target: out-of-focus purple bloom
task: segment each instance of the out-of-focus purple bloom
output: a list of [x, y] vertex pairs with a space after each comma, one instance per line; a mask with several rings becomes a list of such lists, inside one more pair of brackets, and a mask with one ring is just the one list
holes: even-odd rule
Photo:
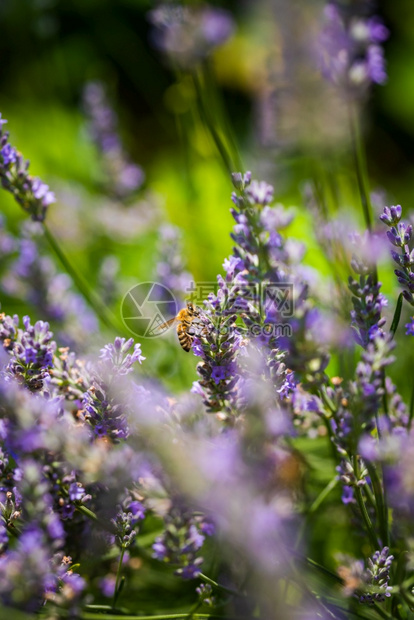
[[89, 123], [89, 128], [91, 136], [101, 152], [110, 190], [118, 197], [126, 200], [142, 186], [145, 176], [141, 167], [131, 162], [125, 152], [118, 131], [118, 119], [114, 110], [110, 107], [103, 83], [96, 81], [86, 84], [84, 91], [84, 105]]
[[[124, 392], [128, 389], [128, 382], [124, 379], [133, 369], [133, 363], [141, 363], [146, 358], [142, 356], [140, 344], [134, 344], [134, 340], [117, 337], [114, 342], [107, 345], [101, 350], [100, 361], [95, 367], [91, 383], [88, 390], [83, 394], [82, 403], [84, 419], [92, 426], [95, 437], [110, 437], [115, 443], [125, 438], [129, 435], [128, 418], [129, 404]], [[129, 352], [134, 345], [133, 352]]]
[[108, 598], [112, 598], [114, 594], [116, 583], [116, 576], [114, 575], [108, 575], [99, 581], [99, 587], [103, 595]]
[[55, 196], [49, 189], [49, 187], [38, 178], [35, 178], [28, 174], [29, 162], [24, 160], [21, 154], [8, 142], [9, 136], [8, 132], [3, 132], [2, 125], [8, 121], [0, 118], [0, 176], [2, 187], [11, 193], [15, 199], [32, 218], [35, 221], [43, 221], [46, 215], [47, 207], [55, 201]]
[[362, 14], [358, 14], [358, 7], [350, 9], [336, 0], [330, 0], [327, 4], [324, 11], [324, 24], [320, 34], [318, 51], [319, 63], [323, 76], [341, 89], [346, 97], [358, 98], [364, 95], [368, 87], [374, 83], [383, 84], [387, 78], [383, 51], [379, 44], [386, 40], [389, 32], [378, 17], [367, 17]]
[[246, 189], [246, 194], [251, 204], [269, 205], [273, 200], [274, 188], [270, 185], [263, 181], [259, 182], [255, 180], [253, 180]]
[[149, 19], [153, 25], [152, 40], [155, 46], [163, 52], [171, 62], [185, 68], [190, 68], [205, 58], [218, 46], [224, 43], [233, 33], [234, 25], [231, 14], [220, 8], [213, 7], [206, 4], [199, 7], [183, 6], [172, 4], [163, 4], [149, 13]]
[[63, 345], [74, 347], [79, 351], [83, 350], [91, 339], [91, 335], [96, 331], [97, 323], [96, 317], [79, 294], [73, 291], [72, 282], [68, 275], [58, 272], [52, 260], [39, 252], [38, 245], [40, 239], [36, 237], [38, 230], [32, 225], [29, 229], [28, 225], [22, 229], [22, 238], [13, 238], [13, 255], [17, 252], [17, 257], [12, 260], [2, 278], [2, 285], [7, 294], [13, 297], [26, 299], [43, 319], [51, 322], [59, 342]]
[[130, 503], [128, 507], [134, 518], [135, 519], [143, 519], [145, 516], [146, 510], [144, 506], [141, 502], [135, 500]]
[[204, 521], [200, 516], [195, 516], [178, 502], [172, 508], [164, 518], [166, 527], [164, 534], [157, 538], [153, 546], [153, 554], [156, 559], [169, 563], [176, 567], [176, 574], [181, 576], [184, 579], [193, 579], [201, 572], [200, 567], [204, 559], [196, 553], [201, 549], [205, 539], [205, 535], [210, 535], [214, 534], [214, 528], [205, 527], [202, 530]]
[[52, 572], [49, 559], [49, 550], [44, 535], [41, 530], [35, 527], [30, 527], [20, 535], [16, 548], [0, 557], [0, 598], [4, 604], [33, 612], [39, 608], [45, 593], [52, 585], [57, 583], [57, 578]]

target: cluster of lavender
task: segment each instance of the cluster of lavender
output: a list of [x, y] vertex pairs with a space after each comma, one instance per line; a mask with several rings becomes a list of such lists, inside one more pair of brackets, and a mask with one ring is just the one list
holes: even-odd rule
[[108, 189], [121, 199], [127, 199], [141, 187], [144, 181], [144, 173], [141, 167], [131, 162], [127, 156], [118, 133], [118, 121], [116, 113], [109, 105], [103, 84], [99, 82], [92, 82], [87, 84], [84, 90], [84, 105], [88, 120], [89, 130], [92, 138], [102, 155], [106, 173], [109, 178]]
[[10, 354], [10, 359], [3, 370], [5, 380], [12, 377], [32, 391], [41, 390], [49, 371], [53, 364], [53, 358], [56, 348], [56, 344], [52, 339], [52, 334], [49, 330], [48, 323], [41, 321], [36, 322], [34, 326], [31, 325], [29, 316], [25, 316], [23, 320], [23, 329], [18, 327], [20, 319], [16, 316], [10, 317], [3, 314], [0, 317], [0, 337], [4, 350]]
[[33, 177], [28, 173], [29, 161], [25, 161], [22, 156], [9, 142], [9, 133], [3, 131], [3, 125], [8, 122], [0, 117], [0, 175], [2, 187], [11, 193], [24, 210], [29, 214], [34, 221], [42, 222], [45, 218], [48, 206], [56, 201], [54, 194], [50, 191], [48, 186], [37, 177]]
[[153, 546], [153, 555], [156, 559], [170, 564], [176, 567], [175, 573], [185, 579], [191, 579], [197, 577], [200, 573], [200, 567], [203, 562], [203, 558], [197, 553], [203, 545], [206, 535], [211, 535], [215, 532], [213, 525], [206, 521], [201, 517], [193, 514], [186, 508], [177, 503], [172, 505], [172, 507], [164, 519], [165, 529], [164, 533], [157, 538]]
[[[380, 291], [381, 287], [381, 283], [377, 282], [375, 273], [373, 273], [372, 266], [368, 265], [362, 260], [354, 256], [351, 261], [351, 265], [355, 273], [359, 275], [359, 281], [349, 276], [349, 288], [353, 296], [352, 301], [354, 309], [351, 313], [352, 325], [355, 331], [356, 339], [357, 343], [364, 348], [376, 337], [383, 335], [382, 327], [385, 325], [385, 319], [381, 317], [382, 309], [387, 306], [387, 300]], [[353, 240], [358, 244], [366, 245], [366, 241], [358, 236]]]
[[54, 262], [47, 256], [41, 254], [39, 250], [39, 242], [41, 237], [38, 230], [27, 227], [21, 227], [20, 237], [14, 236], [7, 232], [4, 220], [0, 224], [0, 231], [3, 259], [6, 266], [1, 279], [1, 289], [5, 294], [14, 298], [25, 299], [39, 314], [44, 319], [56, 326], [56, 332], [62, 345], [73, 347], [78, 351], [85, 350], [91, 334], [96, 331], [97, 325], [96, 317], [84, 301], [83, 297], [73, 291], [71, 279], [67, 274], [57, 271]]
[[[157, 384], [139, 382], [133, 370], [145, 360], [140, 345], [120, 337], [101, 349], [99, 361], [81, 360], [67, 348], [58, 347], [46, 322], [0, 315], [0, 601], [10, 607], [57, 616], [94, 617], [93, 609], [123, 618], [130, 610], [116, 607], [128, 586], [128, 576], [144, 562], [159, 561], [181, 578], [207, 581], [197, 587], [197, 606], [184, 615], [192, 616], [200, 604], [220, 605], [212, 591], [220, 590], [243, 600], [237, 608], [249, 617], [278, 618], [347, 618], [344, 599], [321, 583], [310, 570], [339, 579], [353, 611], [358, 602], [372, 607], [355, 613], [360, 617], [407, 618], [414, 603], [411, 558], [405, 559], [414, 513], [412, 423], [414, 398], [409, 411], [387, 374], [393, 363], [400, 305], [389, 330], [382, 312], [386, 304], [374, 266], [355, 256], [350, 263], [358, 278], [349, 278], [351, 317], [360, 357], [346, 379], [329, 374], [327, 343], [321, 336], [324, 317], [316, 307], [318, 300], [300, 263], [304, 251], [283, 233], [292, 219], [282, 206], [272, 206], [274, 187], [251, 179], [251, 174], [234, 173], [232, 253], [224, 263], [225, 276], [218, 276], [218, 292], [210, 295], [191, 331], [199, 378], [191, 390], [203, 398], [167, 397]], [[388, 35], [383, 24], [365, 12], [366, 4], [330, 2], [326, 8], [323, 66], [326, 76], [355, 97], [362, 95], [371, 82], [382, 83], [386, 77], [380, 44]], [[179, 67], [191, 68], [228, 37], [233, 27], [227, 13], [205, 6], [195, 8], [170, 4], [152, 11], [156, 42]], [[303, 554], [302, 531], [339, 479], [345, 512], [366, 540], [356, 561], [348, 557], [336, 575]], [[139, 186], [137, 169], [126, 160], [116, 132], [116, 119], [107, 106], [102, 89], [94, 83], [86, 94], [94, 119], [94, 138], [112, 161], [117, 196], [125, 198]], [[388, 240], [401, 251], [392, 253], [404, 298], [414, 307], [412, 227], [402, 222], [400, 206], [386, 208], [380, 219], [389, 227]], [[315, 436], [328, 438], [337, 475], [308, 508], [304, 487], [313, 470], [299, 449], [315, 420]], [[177, 235], [167, 228], [163, 237], [165, 256], [157, 276], [174, 292], [183, 289], [183, 265], [177, 258]], [[221, 566], [231, 577], [231, 587], [223, 586], [201, 573], [201, 567]], [[99, 605], [95, 584], [113, 601], [111, 607]], [[6, 140], [1, 157], [15, 164]], [[24, 205], [33, 218], [41, 220], [43, 212]], [[356, 239], [361, 247], [370, 242], [366, 237]], [[130, 601], [136, 599], [137, 586], [132, 586]], [[204, 547], [206, 537], [213, 537], [213, 544]], [[132, 603], [137, 614], [140, 603]]]
[[[142, 356], [140, 344], [134, 344], [133, 338], [127, 340], [117, 337], [113, 343], [106, 345], [101, 352], [101, 361], [93, 373], [91, 385], [85, 394], [82, 403], [83, 416], [93, 428], [95, 434], [99, 437], [106, 437], [115, 442], [128, 436], [127, 412], [119, 398], [122, 388], [122, 378], [133, 370], [133, 364], [137, 362], [142, 363], [146, 358]], [[117, 388], [114, 396], [111, 392], [113, 386]]]
[[385, 207], [383, 214], [380, 217], [381, 221], [389, 227], [387, 234], [388, 239], [392, 245], [400, 249], [400, 254], [396, 251], [392, 250], [392, 257], [399, 267], [395, 271], [398, 281], [404, 288], [402, 293], [407, 302], [414, 307], [414, 274], [411, 268], [414, 264], [414, 255], [409, 246], [412, 236], [412, 225], [401, 222], [402, 210], [401, 205]]
[[345, 3], [334, 0], [330, 0], [324, 10], [325, 23], [321, 33], [319, 55], [321, 69], [324, 77], [336, 85], [348, 96], [359, 98], [365, 94], [368, 88], [372, 83], [383, 84], [387, 78], [384, 56], [381, 45], [388, 37], [388, 30], [377, 16], [372, 16], [368, 2], [353, 2]]
[[[131, 381], [133, 366], [144, 361], [140, 345], [120, 337], [104, 347], [97, 363], [80, 361], [66, 348], [58, 348], [47, 323], [39, 321], [33, 327], [26, 316], [20, 328], [18, 316], [13, 318], [2, 314], [0, 318], [1, 365], [0, 374], [0, 433], [1, 455], [0, 506], [2, 519], [0, 530], [0, 596], [2, 603], [28, 611], [36, 611], [47, 601], [49, 612], [61, 608], [75, 613], [91, 585], [87, 577], [73, 572], [72, 563], [81, 564], [95, 547], [102, 550], [115, 546], [121, 549], [120, 567], [126, 551], [133, 547], [140, 525], [147, 513], [154, 513], [154, 506], [147, 507], [151, 493], [141, 494], [149, 487], [145, 480], [155, 480], [152, 470], [154, 455], [146, 456], [143, 440], [140, 436], [140, 415], [134, 415], [142, 409], [148, 417], [155, 414], [154, 403], [149, 391]], [[202, 560], [198, 554], [206, 535], [212, 535], [213, 528], [205, 519], [172, 509], [165, 518], [165, 534], [153, 548], [157, 558], [173, 562], [178, 574], [185, 578], [195, 577]], [[173, 534], [173, 526], [180, 513], [183, 521], [179, 529], [179, 542]], [[127, 442], [130, 434], [139, 447], [132, 448]], [[119, 578], [114, 588], [114, 597], [120, 594]]]
[[193, 352], [202, 358], [197, 370], [202, 379], [192, 388], [201, 394], [210, 411], [229, 413], [241, 407], [243, 387], [242, 375], [248, 376], [248, 362], [243, 362], [243, 357], [249, 357], [246, 346], [252, 347], [263, 360], [253, 373], [257, 372], [273, 382], [276, 401], [282, 404], [293, 395], [297, 383], [296, 372], [308, 382], [316, 384], [326, 382], [324, 370], [329, 358], [309, 331], [315, 312], [308, 300], [308, 288], [294, 268], [298, 249], [296, 245], [286, 243], [280, 232], [290, 224], [292, 216], [280, 206], [272, 207], [273, 187], [264, 182], [252, 181], [250, 173], [243, 174], [233, 174], [233, 182], [237, 191], [232, 196], [235, 207], [231, 212], [236, 223], [232, 237], [235, 244], [233, 255], [223, 263], [226, 273], [225, 279], [218, 276], [218, 295], [211, 294], [206, 304], [207, 327], [194, 342]]
[[368, 558], [368, 568], [364, 569], [364, 563], [360, 561], [354, 561], [349, 558], [342, 558], [348, 562], [340, 566], [338, 572], [344, 580], [345, 590], [349, 596], [354, 596], [358, 598], [361, 603], [370, 604], [377, 602], [382, 603], [391, 596], [391, 588], [388, 584], [390, 579], [390, 570], [394, 557], [390, 555], [388, 547], [384, 547], [381, 551], [376, 551], [373, 556]]
[[152, 38], [154, 45], [164, 53], [173, 65], [183, 68], [190, 68], [205, 58], [218, 46], [224, 43], [233, 33], [234, 23], [230, 13], [225, 10], [205, 4], [199, 7], [184, 6], [172, 3], [161, 5], [149, 13], [149, 18], [154, 27]]

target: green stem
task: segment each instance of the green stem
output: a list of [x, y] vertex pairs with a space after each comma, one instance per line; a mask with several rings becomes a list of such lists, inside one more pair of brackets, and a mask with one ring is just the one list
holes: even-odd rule
[[329, 482], [312, 504], [309, 510], [309, 515], [315, 512], [330, 493], [334, 489], [338, 483], [338, 478], [336, 477]]
[[400, 293], [397, 302], [396, 307], [391, 325], [390, 330], [391, 335], [394, 337], [399, 324], [402, 309], [403, 301], [403, 295], [404, 294]]
[[351, 142], [357, 178], [359, 190], [364, 217], [367, 228], [371, 233], [372, 229], [371, 206], [367, 180], [366, 162], [357, 115], [351, 104], [349, 105], [349, 114], [351, 137]]
[[[188, 612], [170, 614], [150, 615], [121, 615], [92, 613], [85, 612], [80, 615], [80, 620], [185, 620], [188, 616]], [[229, 617], [227, 616], [204, 613], [192, 615], [193, 620], [202, 620], [206, 619], [215, 620], [243, 620], [242, 616], [236, 617]], [[244, 619], [248, 620], [246, 615]]]
[[[351, 141], [352, 149], [354, 160], [356, 173], [362, 208], [367, 229], [371, 234], [372, 230], [372, 218], [371, 214], [372, 210], [370, 197], [368, 177], [365, 154], [358, 121], [357, 114], [350, 103], [348, 110], [349, 114]], [[374, 283], [378, 283], [378, 275], [375, 263], [372, 268], [372, 272]]]
[[[375, 531], [367, 511], [362, 494], [360, 486], [355, 485], [355, 493], [357, 501], [363, 520], [365, 524], [370, 541], [374, 551], [381, 548], [378, 541]], [[357, 458], [356, 454], [353, 458], [353, 463], [355, 475], [358, 480], [358, 472], [359, 470]]]
[[94, 311], [101, 321], [110, 329], [117, 333], [120, 331], [114, 319], [98, 296], [91, 290], [85, 281], [75, 269], [61, 248], [59, 244], [45, 223], [43, 223], [44, 234], [50, 246], [66, 271], [73, 281], [78, 290], [88, 304]]
[[383, 618], [387, 620], [392, 620], [393, 616], [392, 616], [384, 610], [378, 605], [379, 604], [374, 602], [373, 605], [373, 607], [378, 614], [379, 615]]
[[217, 87], [217, 82], [215, 78], [212, 63], [207, 60], [202, 66], [204, 81], [206, 88], [206, 92], [208, 92], [212, 103], [214, 107], [214, 118], [218, 119], [222, 127], [231, 151], [232, 151], [233, 161], [236, 166], [236, 170], [244, 170], [243, 165], [241, 160], [233, 130], [229, 119], [219, 90]]
[[337, 486], [338, 482], [337, 476], [329, 482], [314, 501], [307, 512], [305, 517], [302, 522], [295, 544], [294, 548], [297, 550], [305, 532], [306, 526], [310, 517], [311, 517], [313, 513], [317, 511], [320, 506], [333, 489]]
[[235, 590], [226, 587], [216, 582], [207, 576], [202, 573], [201, 572], [198, 576], [201, 580], [215, 588], [238, 597], [242, 597], [245, 596], [241, 593]]
[[76, 505], [76, 509], [80, 512], [87, 516], [92, 520], [96, 521], [94, 522], [99, 522], [99, 520], [96, 514], [85, 506], [83, 505]]
[[377, 507], [377, 511], [381, 536], [383, 542], [385, 546], [389, 546], [389, 537], [388, 514], [388, 509], [385, 494], [385, 490], [382, 485], [376, 467], [368, 461], [365, 461], [373, 486]]
[[125, 548], [126, 547], [122, 546], [117, 570], [115, 586], [113, 598], [112, 607], [115, 608], [117, 600], [119, 594], [121, 577], [122, 567], [123, 560], [125, 552]]
[[[105, 530], [113, 534], [116, 532], [114, 526], [109, 523], [104, 521], [98, 517], [95, 513], [84, 505], [79, 503], [75, 503], [75, 509], [83, 514], [101, 526]], [[62, 486], [60, 486], [60, 490], [65, 497], [69, 497], [68, 491]]]
[[[383, 400], [383, 407], [385, 416], [389, 419], [388, 397], [387, 393], [386, 384], [386, 380], [385, 369], [381, 369], [381, 378], [383, 393], [382, 402]], [[375, 415], [377, 430], [379, 439], [381, 439], [381, 432], [380, 428], [378, 414], [376, 410]]]
[[410, 401], [409, 411], [408, 430], [409, 432], [411, 428], [414, 415], [414, 384], [413, 384]]
[[203, 600], [198, 600], [191, 609], [186, 617], [186, 620], [189, 620], [194, 619], [194, 615], [199, 608], [203, 605]]
[[206, 124], [209, 130], [222, 159], [227, 172], [230, 174], [235, 171], [235, 167], [224, 143], [220, 135], [215, 126], [214, 122], [211, 118], [207, 107], [205, 104], [203, 94], [203, 90], [199, 76], [195, 73], [193, 77], [194, 79], [194, 83], [197, 95], [197, 99], [200, 115]]
[[328, 569], [312, 559], [308, 557], [304, 557], [306, 558], [302, 558], [302, 560], [314, 568], [315, 568], [335, 581], [336, 583], [343, 584], [343, 581], [341, 577], [335, 573], [334, 573]]

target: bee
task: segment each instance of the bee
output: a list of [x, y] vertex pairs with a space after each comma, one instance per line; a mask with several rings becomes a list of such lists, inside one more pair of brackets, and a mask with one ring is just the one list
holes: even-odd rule
[[195, 329], [195, 325], [200, 323], [201, 309], [188, 300], [186, 307], [182, 309], [178, 312], [177, 316], [164, 323], [158, 327], [158, 330], [164, 330], [174, 324], [177, 325], [176, 329], [179, 342], [184, 351], [189, 352], [191, 348], [195, 335], [200, 332]]

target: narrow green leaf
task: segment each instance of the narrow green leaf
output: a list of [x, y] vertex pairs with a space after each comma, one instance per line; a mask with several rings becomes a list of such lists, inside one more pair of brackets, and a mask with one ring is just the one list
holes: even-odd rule
[[394, 338], [394, 336], [398, 327], [401, 315], [403, 300], [403, 295], [404, 294], [400, 293], [397, 303], [392, 323], [390, 328], [390, 332]]

